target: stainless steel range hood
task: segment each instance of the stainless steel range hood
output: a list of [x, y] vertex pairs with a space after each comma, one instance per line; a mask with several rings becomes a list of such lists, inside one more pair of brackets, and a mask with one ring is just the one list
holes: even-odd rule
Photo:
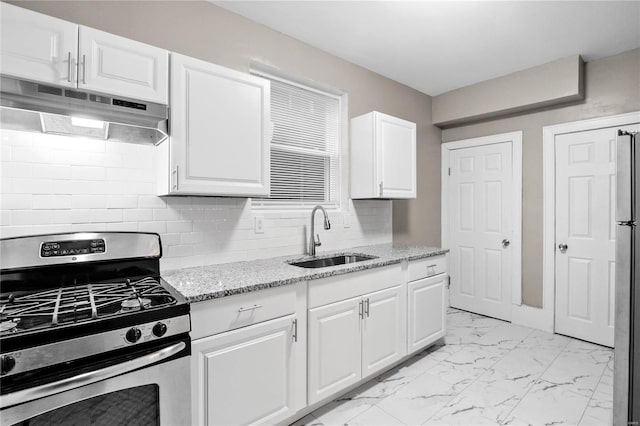
[[158, 144], [168, 137], [168, 107], [165, 105], [122, 97], [72, 89], [27, 81], [0, 75], [0, 128], [70, 135], [77, 135], [130, 143], [147, 144]]

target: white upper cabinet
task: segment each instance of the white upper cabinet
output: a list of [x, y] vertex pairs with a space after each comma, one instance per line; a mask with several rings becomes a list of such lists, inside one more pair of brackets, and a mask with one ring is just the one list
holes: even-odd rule
[[79, 49], [78, 88], [119, 95], [131, 98], [166, 104], [168, 103], [168, 51], [152, 46], [91, 28], [79, 26]]
[[[269, 146], [272, 132], [270, 118], [270, 81], [196, 59], [171, 53], [171, 134], [168, 153], [160, 158], [168, 157], [167, 176], [161, 179], [160, 195], [175, 194], [241, 196], [264, 196], [269, 194], [270, 171], [269, 166]], [[159, 148], [167, 149], [165, 141]]]
[[414, 123], [374, 111], [351, 120], [351, 151], [350, 155], [351, 191], [351, 199], [373, 199], [377, 198], [390, 199], [416, 198], [416, 127]]
[[76, 87], [76, 69], [78, 34], [78, 26], [72, 23], [35, 12], [2, 2], [0, 6], [0, 74], [69, 87]]
[[4, 3], [0, 3], [1, 22], [0, 74], [45, 83], [94, 91], [164, 104], [168, 104], [168, 51], [149, 45], [45, 15]]

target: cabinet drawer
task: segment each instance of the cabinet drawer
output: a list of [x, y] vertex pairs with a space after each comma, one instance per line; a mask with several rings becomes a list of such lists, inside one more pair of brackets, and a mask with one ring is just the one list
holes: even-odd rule
[[445, 255], [438, 256], [435, 256], [409, 262], [408, 271], [409, 281], [413, 281], [424, 278], [447, 272], [447, 259]]
[[312, 308], [362, 295], [368, 293], [399, 285], [403, 282], [400, 264], [396, 264], [379, 268], [368, 269], [356, 272], [333, 276], [316, 280], [310, 281], [308, 291], [308, 307]]
[[263, 290], [211, 300], [193, 303], [191, 309], [192, 330], [191, 335], [192, 340], [243, 327], [294, 313], [296, 306], [296, 294], [294, 286], [284, 286], [271, 289]]

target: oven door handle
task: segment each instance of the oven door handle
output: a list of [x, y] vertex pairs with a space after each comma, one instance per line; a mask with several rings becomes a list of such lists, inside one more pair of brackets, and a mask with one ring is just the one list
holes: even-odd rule
[[182, 351], [186, 346], [186, 342], [179, 342], [155, 352], [129, 361], [78, 375], [55, 382], [42, 385], [31, 388], [18, 391], [0, 397], [0, 408], [4, 408], [29, 401], [45, 397], [97, 382], [154, 364], [170, 357]]

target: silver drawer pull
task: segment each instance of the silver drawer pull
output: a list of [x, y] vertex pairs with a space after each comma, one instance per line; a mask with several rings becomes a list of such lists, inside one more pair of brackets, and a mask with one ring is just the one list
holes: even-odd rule
[[240, 307], [238, 310], [238, 312], [242, 312], [254, 310], [263, 307], [263, 305], [255, 304], [255, 305], [248, 307]]
[[436, 264], [431, 264], [433, 265], [428, 265], [427, 268], [434, 268], [438, 265]]

